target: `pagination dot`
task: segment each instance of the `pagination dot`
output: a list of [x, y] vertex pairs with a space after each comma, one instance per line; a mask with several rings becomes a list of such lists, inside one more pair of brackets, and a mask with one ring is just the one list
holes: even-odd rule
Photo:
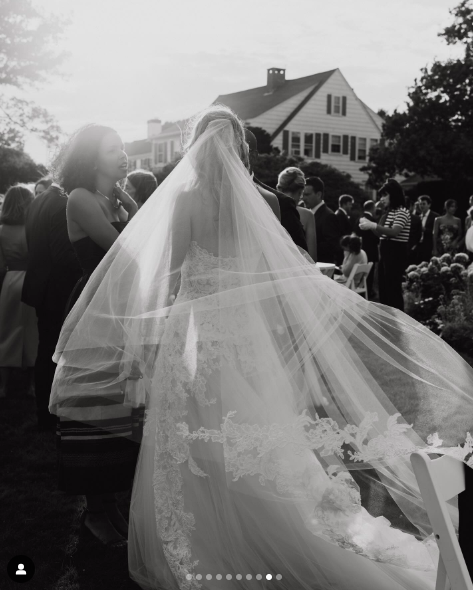
[[267, 574], [266, 577], [267, 580], [271, 580], [272, 579], [272, 575], [271, 574]]
[[277, 574], [276, 577], [277, 580], [281, 580], [282, 579], [282, 575], [281, 574]]
[[206, 577], [207, 580], [211, 580], [212, 579], [212, 575], [211, 574], [207, 574]]
[[252, 575], [251, 574], [247, 574], [246, 577], [247, 580], [251, 580], [252, 579]]
[[227, 574], [226, 577], [227, 580], [231, 580], [232, 579], [232, 575], [231, 574]]
[[217, 574], [216, 577], [217, 580], [221, 580], [222, 579], [222, 575], [221, 574]]
[[242, 579], [242, 575], [241, 574], [237, 574], [236, 577], [237, 580], [241, 580]]
[[261, 574], [257, 574], [256, 577], [257, 580], [261, 580], [262, 579], [262, 575]]

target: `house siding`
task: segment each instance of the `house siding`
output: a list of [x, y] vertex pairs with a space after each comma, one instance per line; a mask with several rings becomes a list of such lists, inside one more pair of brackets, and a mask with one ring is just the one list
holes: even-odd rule
[[[318, 161], [332, 166], [351, 175], [354, 181], [362, 185], [366, 183], [367, 175], [358, 169], [367, 163], [367, 159], [358, 161], [358, 139], [363, 138], [367, 140], [367, 152], [368, 154], [371, 139], [380, 140], [381, 132], [338, 69], [331, 76], [293, 119], [287, 124], [286, 128], [290, 133], [299, 131], [303, 143], [304, 133], [320, 133], [323, 139], [325, 134], [341, 136], [342, 147], [339, 153], [331, 153], [331, 137], [329, 137], [329, 149], [327, 154], [322, 148]], [[311, 90], [311, 88], [296, 96], [251, 121], [251, 125], [263, 127], [271, 134]], [[346, 97], [346, 104], [342, 97], [341, 104], [342, 113], [346, 108], [346, 116], [334, 114], [334, 96]], [[351, 138], [356, 138], [356, 157], [353, 161], [347, 151], [347, 140], [343, 137], [350, 136], [350, 145], [353, 141]], [[272, 142], [274, 146], [283, 149], [282, 142], [282, 131]], [[331, 114], [327, 114], [328, 97], [330, 93]], [[289, 146], [291, 141], [289, 136]], [[301, 150], [303, 154], [303, 145]]]

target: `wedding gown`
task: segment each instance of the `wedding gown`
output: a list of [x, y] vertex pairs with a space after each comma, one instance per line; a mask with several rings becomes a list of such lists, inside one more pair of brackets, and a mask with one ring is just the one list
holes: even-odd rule
[[[410, 453], [417, 449], [453, 454], [470, 465], [473, 442], [469, 434], [473, 420], [471, 389], [473, 371], [452, 349], [431, 332], [398, 310], [369, 302], [327, 278], [297, 249], [254, 187], [237, 154], [232, 126], [221, 119], [212, 124], [125, 230], [97, 272], [63, 327], [55, 358], [58, 363], [50, 404], [51, 412], [60, 413], [62, 405], [80, 404], [81, 394], [95, 390], [105, 397], [123, 389], [123, 404], [146, 407], [146, 421], [131, 495], [128, 564], [131, 578], [146, 590], [244, 589], [277, 587], [282, 590], [434, 590], [438, 552], [409, 460]], [[383, 486], [411, 524], [402, 531], [382, 516], [374, 517], [362, 506], [359, 488], [350, 472], [361, 472], [367, 481]], [[124, 382], [134, 362], [141, 369], [144, 379]], [[451, 516], [457, 524], [459, 511], [452, 505]]]

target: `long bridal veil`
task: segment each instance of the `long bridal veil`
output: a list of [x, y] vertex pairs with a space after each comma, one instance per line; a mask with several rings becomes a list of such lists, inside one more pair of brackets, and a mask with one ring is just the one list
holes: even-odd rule
[[[400, 311], [368, 301], [326, 277], [297, 248], [255, 188], [241, 158], [245, 149], [232, 121], [217, 118], [199, 135], [179, 164], [136, 215], [98, 267], [64, 325], [54, 359], [58, 363], [49, 410], [59, 415], [79, 407], [85, 395], [113, 399], [117, 415], [132, 407], [145, 406], [146, 421], [134, 480], [130, 513], [129, 564], [131, 577], [144, 589], [243, 589], [275, 584], [280, 590], [433, 588], [436, 546], [427, 539], [432, 532], [408, 457], [416, 449], [452, 454], [471, 465], [473, 408], [472, 397], [473, 369], [436, 335]], [[374, 489], [383, 491], [398, 513], [394, 523], [365, 509], [364, 503]], [[125, 380], [136, 366], [144, 378]], [[458, 520], [457, 508], [451, 505], [452, 519]]]

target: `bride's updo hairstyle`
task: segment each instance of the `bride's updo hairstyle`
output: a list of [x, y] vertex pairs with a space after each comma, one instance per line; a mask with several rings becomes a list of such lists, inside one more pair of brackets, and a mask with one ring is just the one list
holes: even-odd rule
[[249, 166], [248, 153], [248, 147], [245, 140], [245, 135], [243, 122], [240, 119], [229, 107], [220, 104], [216, 104], [202, 111], [190, 120], [187, 127], [187, 139], [184, 144], [184, 153], [188, 152], [189, 150], [203, 133], [211, 122], [224, 119], [230, 121], [232, 125], [234, 133], [236, 150], [246, 168]]
[[277, 189], [285, 193], [293, 194], [300, 190], [304, 188], [306, 183], [304, 174], [299, 168], [295, 167], [288, 167], [279, 174], [278, 178], [278, 182]]

